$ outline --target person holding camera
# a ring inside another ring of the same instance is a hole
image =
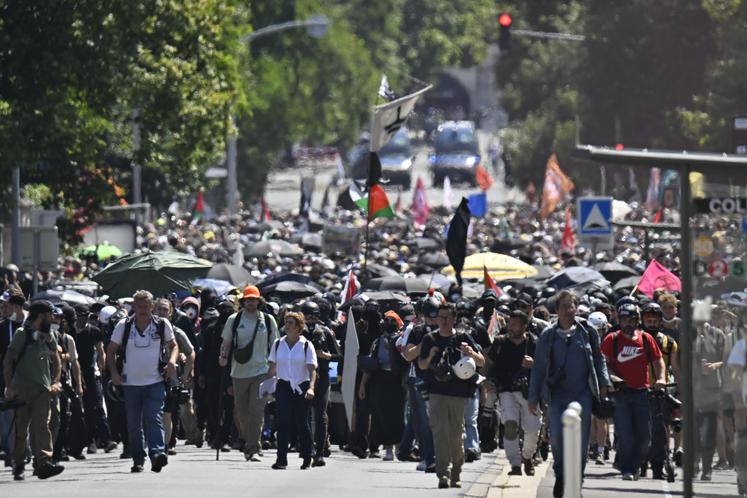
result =
[[[429,333],[422,340],[418,365],[420,369],[430,371],[432,377],[429,386],[429,419],[435,445],[436,472],[439,488],[461,487],[460,475],[464,459],[464,414],[467,402],[474,395],[477,385],[473,378],[464,379],[455,375],[452,365],[456,364],[463,356],[471,358],[475,367],[483,367],[485,360],[478,345],[469,334],[457,334],[454,328],[456,317],[456,307],[451,303],[440,304],[438,311],[438,331]]]
[[[154,315],[154,297],[149,291],[139,290],[133,296],[134,315],[120,320],[114,328],[107,351],[107,363],[114,386],[123,386],[129,446],[129,450],[133,460],[132,473],[142,472],[146,454],[143,439],[147,440],[152,471],[157,473],[169,463],[165,450],[163,412],[166,394],[164,378],[174,378],[176,374],[176,365],[179,352],[171,323],[167,320]],[[122,367],[118,368],[118,356]]]
[[[601,353],[599,336],[595,328],[576,318],[578,298],[569,290],[562,290],[557,295],[556,303],[558,315],[557,322],[543,331],[537,343],[529,384],[528,409],[531,414],[539,416],[539,403],[541,398],[549,403],[549,417],[552,449],[554,461],[553,467],[556,479],[552,494],[556,498],[562,497],[564,493],[563,462],[562,415],[571,402],[576,401],[582,406],[581,420],[582,444],[582,473],[585,466],[591,426],[593,400],[606,396],[610,383],[604,358]]]
[[[648,390],[650,386],[649,379],[649,364],[653,367],[655,374],[655,389],[662,390],[666,387],[664,362],[658,344],[651,334],[639,329],[640,321],[640,312],[638,306],[628,302],[618,307],[617,313],[621,330],[607,335],[601,347],[611,371],[624,381],[624,386],[619,389],[615,396],[616,404],[614,419],[616,433],[618,465],[624,480],[637,480],[640,476],[641,465],[648,452],[651,438],[651,413]]]
[[[277,325],[274,318],[259,309],[263,302],[258,287],[248,286],[243,290],[241,302],[242,309],[228,318],[224,326],[221,336],[222,340],[219,361],[221,367],[228,365],[230,357],[232,383],[234,399],[234,413],[241,436],[244,442],[244,456],[247,461],[261,462],[261,434],[266,400],[259,398],[259,384],[266,379],[270,367],[268,359],[272,345],[279,336]]]
[[[499,394],[502,420],[504,425],[504,448],[511,467],[510,475],[522,475],[521,465],[523,464],[525,474],[532,477],[535,473],[532,458],[535,452],[542,420],[540,414],[529,413],[527,396],[528,398],[529,381],[536,345],[537,338],[528,331],[529,317],[523,312],[515,309],[508,318],[508,333],[496,337],[487,355],[492,367],[489,374]],[[524,434],[523,446],[520,450],[519,436],[522,429]]]
[[[30,431],[34,444],[34,467],[38,478],[45,479],[59,474],[65,470],[63,466],[51,462],[53,451],[53,442],[49,424],[52,396],[59,393],[62,387],[59,381],[61,372],[61,363],[55,340],[51,331],[53,306],[49,301],[39,300],[31,304],[28,317],[21,328],[16,331],[5,355],[3,366],[6,400],[17,400],[23,403],[16,411],[13,458],[14,464],[13,472],[14,480],[24,480],[27,443]]]

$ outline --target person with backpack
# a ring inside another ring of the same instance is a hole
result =
[[[6,353],[16,331],[24,323],[25,313],[23,307],[25,303],[25,298],[19,290],[13,288],[0,295],[0,312],[3,318],[0,322],[0,366],[1,368]],[[11,466],[12,454],[12,439],[11,428],[13,420],[13,410],[0,410],[0,450],[3,454],[4,463],[6,467]],[[0,375],[0,401],[6,401],[3,397],[5,385],[4,375]]]
[[[157,473],[169,463],[165,451],[163,413],[166,391],[165,378],[176,378],[176,364],[179,352],[172,327],[168,320],[154,315],[154,297],[149,291],[139,290],[133,296],[133,315],[119,321],[114,328],[107,351],[107,363],[114,386],[123,386],[129,448],[133,460],[132,473],[142,472],[146,454],[144,446],[144,429],[152,471]]]
[[[655,338],[650,334],[640,329],[640,312],[637,304],[622,304],[617,310],[620,330],[607,335],[602,343],[601,348],[611,371],[624,381],[624,385],[615,394],[616,406],[614,417],[618,455],[618,465],[624,480],[639,480],[641,465],[648,453],[651,439],[651,411],[649,399],[649,364],[654,368],[654,388],[658,390],[666,389],[665,367],[661,352]]]
[[[16,331],[5,355],[3,366],[5,384],[4,399],[21,401],[23,405],[17,408],[15,414],[15,433],[13,457],[14,465],[13,470],[14,480],[24,480],[27,444],[29,432],[34,442],[34,467],[38,478],[43,479],[49,478],[62,473],[65,467],[51,462],[53,451],[53,443],[49,423],[52,397],[60,392],[62,388],[60,383],[61,363],[55,340],[51,332],[53,305],[49,301],[40,300],[31,304],[28,317],[21,328]]]
[[[275,395],[277,402],[277,460],[271,467],[276,470],[287,469],[288,462],[287,457],[290,435],[290,423],[294,422],[299,442],[299,455],[302,459],[301,470],[308,469],[311,465],[312,446],[311,423],[311,403],[315,396],[317,358],[314,346],[301,333],[305,326],[305,320],[303,314],[296,312],[287,312],[284,318],[284,325],[285,336],[274,341],[270,351],[268,360],[270,364],[268,377],[277,376]]]
[[[274,318],[259,309],[263,303],[259,289],[254,286],[248,286],[243,290],[241,302],[242,310],[228,317],[221,335],[222,340],[219,361],[220,366],[225,367],[231,361],[231,373],[234,401],[234,413],[244,445],[243,451],[246,461],[261,462],[261,432],[264,419],[264,407],[267,401],[258,397],[260,383],[266,379],[270,367],[268,359],[273,342],[279,337],[277,325]]]
[[[473,367],[482,367],[486,360],[471,335],[459,333],[454,329],[456,318],[456,309],[453,303],[445,303],[438,306],[438,330],[427,334],[421,341],[421,350],[418,360],[418,367],[423,370],[429,370],[431,378],[429,385],[429,419],[435,446],[436,471],[439,488],[461,488],[461,469],[464,463],[464,413],[467,402],[474,395],[477,385],[472,379],[464,379],[454,374],[453,366],[463,357],[469,357],[474,363]]]

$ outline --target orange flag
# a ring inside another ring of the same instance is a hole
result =
[[[483,191],[487,191],[494,182],[485,168],[478,164],[476,167],[475,172],[476,180],[479,186]]]
[[[571,218],[570,207],[567,206],[565,216],[565,225],[563,234],[562,238],[562,242],[561,246],[562,250],[568,250],[573,252],[575,245],[575,235],[571,223]]]
[[[552,153],[548,160],[546,168],[545,177],[542,194],[541,207],[540,214],[542,219],[546,219],[554,210],[557,205],[576,187],[573,182],[562,170],[558,162],[556,154]]]
[[[493,279],[484,265],[484,290],[492,290],[495,292],[496,296],[500,296],[502,294],[502,290],[498,288]]]

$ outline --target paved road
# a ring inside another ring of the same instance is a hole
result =
[[[269,468],[274,461],[274,450],[266,451],[262,463],[248,463],[238,451],[221,454],[221,461],[216,463],[214,451],[179,446],[179,454],[170,458],[170,464],[158,475],[146,470],[143,474],[133,475],[129,473],[130,461],[120,461],[117,454],[98,454],[85,461],[67,463],[65,472],[56,478],[40,481],[28,473],[26,482],[14,483],[9,468],[0,473],[0,496],[11,498],[38,498],[60,497],[93,498],[200,497],[238,496],[244,497],[298,497],[323,496],[327,498],[381,498],[427,498],[437,491],[439,496],[485,496],[487,486],[472,486],[479,480],[491,480],[502,468],[497,464],[495,454],[464,466],[462,489],[437,490],[436,475],[415,471],[416,463],[367,459],[362,461],[351,455],[334,451],[326,467],[300,471],[301,460],[291,455],[289,468],[284,471],[276,471]]]
[[[330,183],[336,171],[335,166],[317,167],[308,167],[277,170],[270,175],[266,192],[266,199],[270,208],[274,210],[297,210],[300,202],[300,189],[301,177],[316,177],[314,196],[311,204],[316,210],[320,207],[325,190]],[[432,181],[429,171],[429,156],[431,149],[424,146],[415,148],[416,153],[413,169],[411,190],[402,191],[402,206],[409,206],[412,201],[414,187],[417,179],[422,178],[426,186],[426,195],[430,206],[443,206],[443,192],[441,188],[434,188],[430,185]],[[502,174],[498,177],[490,168],[490,173],[496,181],[488,192],[488,200],[492,203],[503,203],[509,201],[517,201],[523,199],[523,194],[517,190],[507,188],[502,181]],[[452,184],[453,201],[456,206],[462,197],[479,191],[479,189],[471,187],[465,184]],[[386,187],[390,202],[393,206],[399,194],[399,186]],[[486,158],[488,136],[482,132],[478,132],[482,150],[482,157]],[[331,189],[330,202],[335,203],[337,195],[335,190]]]

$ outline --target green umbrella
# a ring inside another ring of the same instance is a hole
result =
[[[125,255],[109,265],[92,278],[100,284],[104,293],[115,298],[132,296],[134,292],[141,289],[148,290],[156,296],[163,296],[178,290],[190,290],[192,280],[205,277],[214,263],[179,252],[165,251]]]
[[[103,261],[122,256],[123,252],[117,247],[106,242],[102,244],[92,245],[83,248],[80,252],[80,256],[82,257],[95,255],[97,259]]]

